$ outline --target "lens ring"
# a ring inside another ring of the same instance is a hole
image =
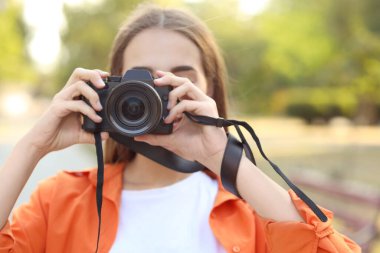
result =
[[[162,117],[162,111],[163,113],[161,98],[155,89],[150,85],[144,82],[136,80],[128,81],[120,84],[111,90],[106,101],[106,113],[109,122],[114,131],[130,137],[136,136],[152,132],[158,125]],[[137,120],[129,120],[123,112],[123,105],[129,98],[134,98],[143,102],[144,110],[143,116]]]

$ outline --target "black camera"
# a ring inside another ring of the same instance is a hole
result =
[[[121,134],[130,137],[141,135],[149,133],[154,134],[171,134],[173,125],[164,123],[164,118],[170,113],[167,109],[168,97],[171,87],[169,86],[155,86],[153,80],[154,80],[149,71],[138,69],[130,69],[122,76],[110,76],[104,80],[106,85],[103,89],[95,88],[90,82],[89,85],[98,93],[103,110],[97,113],[104,120],[100,123],[95,123],[85,115],[82,127],[86,132],[108,132]],[[90,104],[86,98],[82,98],[86,103]]]

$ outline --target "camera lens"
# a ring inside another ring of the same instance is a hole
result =
[[[135,80],[136,81],[129,81],[120,84],[114,88],[110,92],[106,102],[106,114],[109,120],[111,127],[113,127],[115,131],[127,136],[131,137],[144,134],[149,133],[155,129],[159,123],[162,117],[162,104],[160,96],[152,86],[144,82]]]
[[[127,99],[126,100],[126,101],[122,103],[121,108],[122,106],[122,112],[125,118],[129,119],[127,120],[135,121],[139,119],[144,115],[145,109],[144,102],[140,99],[136,97],[131,97]]]

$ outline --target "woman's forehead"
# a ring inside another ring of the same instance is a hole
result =
[[[129,43],[124,52],[124,58],[123,69],[125,70],[133,67],[140,66],[148,67],[154,70],[161,69],[159,70],[169,71],[178,66],[188,66],[200,71],[202,68],[200,51],[195,44],[181,33],[171,30],[159,28],[149,28],[137,34]]]

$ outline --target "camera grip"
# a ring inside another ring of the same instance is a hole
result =
[[[82,129],[86,131],[87,132],[95,133],[96,132],[101,132],[102,130],[101,126],[90,119],[88,116],[84,115],[83,116],[83,120]]]
[[[89,118],[88,116],[84,115],[83,114],[83,118],[82,129],[90,133],[101,132],[107,131],[108,129],[104,123],[104,121],[100,123],[96,123]],[[97,94],[98,94],[101,105],[104,107],[105,101],[107,94],[108,83],[108,79],[103,79],[106,85],[105,88],[101,89],[96,88],[90,81],[86,82],[92,89],[94,89]],[[92,107],[90,102],[86,97],[82,96],[81,95],[81,99],[87,104],[91,107]],[[95,112],[104,120],[105,115],[104,111],[99,111]]]
[[[82,114],[83,118],[82,129],[86,131],[87,132],[95,133],[96,132],[101,132],[102,130],[101,123],[96,123],[93,121],[87,116]],[[81,99],[87,104],[91,106],[91,105],[88,99],[82,96],[81,95]],[[98,112],[96,113],[100,116],[101,116]]]

